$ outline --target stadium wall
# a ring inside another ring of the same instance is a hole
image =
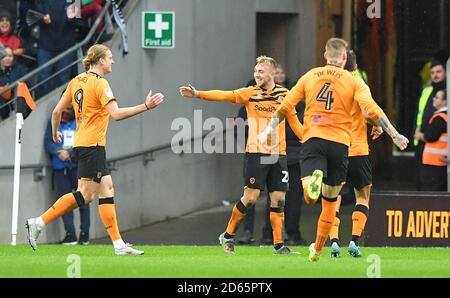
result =
[[[170,130],[173,120],[178,117],[186,117],[192,124],[195,110],[202,110],[203,120],[210,117],[218,117],[226,123],[225,118],[235,116],[239,107],[224,103],[212,103],[182,98],[178,95],[178,87],[190,82],[199,89],[234,89],[240,87],[252,78],[256,47],[256,12],[299,13],[299,29],[293,38],[299,46],[297,59],[289,69],[294,73],[301,74],[311,67],[316,58],[314,26],[315,8],[314,1],[281,0],[277,1],[265,0],[182,0],[139,1],[129,16],[127,26],[129,54],[123,57],[120,45],[121,38],[119,31],[109,43],[114,55],[115,64],[112,73],[107,76],[120,107],[141,104],[149,89],[165,93],[165,102],[157,110],[120,122],[111,121],[108,134],[107,157],[113,158],[169,143],[177,131]],[[154,153],[155,160],[144,166],[141,157],[116,163],[117,170],[112,173],[115,186],[115,198],[121,230],[128,230],[152,223],[221,204],[222,200],[234,201],[240,198],[242,191],[242,157],[231,154],[208,154],[204,153],[176,155],[170,149]],[[49,160],[43,148],[43,137],[48,118],[62,90],[58,89],[38,102],[38,108],[27,118],[23,131],[22,164],[48,164]],[[51,170],[41,181],[33,182],[33,170],[22,169],[21,178],[18,243],[27,242],[23,224],[26,218],[37,215],[49,208],[57,196],[51,191]],[[142,11],[174,11],[176,15],[176,41],[174,49],[141,49]],[[10,243],[13,178],[13,170],[0,170],[0,243]],[[0,166],[13,165],[14,159],[15,118],[12,117],[0,123],[0,133],[3,141],[0,147]],[[44,242],[56,242],[62,238],[64,231],[60,219],[57,224],[51,224],[45,231],[40,240]],[[106,236],[94,202],[91,206],[91,239]],[[79,212],[75,212],[77,228]],[[196,132],[197,136],[207,132]],[[303,35],[305,42],[299,42]]]

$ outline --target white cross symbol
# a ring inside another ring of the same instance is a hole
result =
[[[161,38],[162,36],[162,31],[164,30],[168,30],[169,28],[169,22],[163,22],[162,19],[162,14],[156,14],[155,17],[155,21],[153,22],[149,22],[148,25],[148,29],[150,30],[154,30],[155,32],[155,37],[157,38]]]

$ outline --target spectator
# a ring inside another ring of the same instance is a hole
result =
[[[45,146],[46,150],[51,156],[53,171],[53,181],[58,197],[70,192],[76,191],[78,186],[77,171],[78,166],[76,162],[72,160],[73,152],[72,148],[76,123],[73,108],[71,107],[63,111],[61,118],[61,123],[58,129],[63,134],[62,142],[58,144],[54,143],[52,137],[52,130],[51,117],[49,119],[45,135]],[[85,204],[79,208],[80,212],[80,234],[78,239],[78,243],[86,245],[89,243],[90,213],[89,205]],[[77,239],[75,229],[73,212],[71,211],[62,216],[63,221],[66,234],[64,239],[60,243],[64,245],[73,245],[77,244]]]
[[[429,120],[429,124],[423,132],[417,131],[414,137],[426,143],[425,144],[422,161],[421,180],[422,190],[427,191],[447,191],[447,161],[448,145],[447,124],[448,120],[447,109],[447,94],[446,90],[438,90],[433,99],[433,107],[437,110]]]
[[[71,10],[67,10],[69,3],[65,0],[40,0],[37,4],[37,11],[46,15],[40,23],[40,34],[38,42],[37,58],[39,67],[43,65],[74,45],[76,41],[76,34],[75,30],[77,24],[75,20],[76,14],[76,6],[73,5]],[[55,73],[69,66],[75,59],[74,54],[67,56],[55,63]],[[71,79],[71,69],[66,69],[58,74],[59,85],[63,84]],[[52,65],[42,70],[38,75],[38,84],[52,75]],[[42,84],[38,92],[38,96],[45,94],[51,89],[48,82]]]
[[[7,85],[14,82],[19,79],[27,73],[27,69],[21,64],[15,62],[15,57],[11,48],[9,47],[5,47],[6,56],[0,61],[0,90],[7,87]],[[12,92],[8,91],[0,96],[0,106],[6,103],[12,99]],[[8,117],[11,109],[11,104],[0,109],[0,115],[3,119]]]
[[[284,68],[281,64],[277,64],[275,76],[275,83],[287,88],[290,89],[294,86],[293,85],[287,78]]]
[[[13,17],[17,16],[17,0],[1,0],[0,5],[0,11],[6,11],[10,13]]]
[[[0,60],[4,59],[2,58],[6,56],[6,52],[5,48],[1,43],[0,46]]]
[[[21,44],[21,40],[13,34],[13,28],[12,23],[13,19],[8,11],[4,10],[0,12],[0,43],[5,46],[10,47],[13,51],[14,55],[19,56],[24,54],[24,49]]]
[[[84,18],[89,18],[95,21],[99,16],[105,3],[105,0],[81,0],[81,17]],[[99,34],[103,28],[104,24],[104,23],[103,19],[96,30],[96,33]]]
[[[435,60],[431,66],[431,77],[432,81],[431,85],[424,88],[419,100],[415,126],[415,136],[419,136],[418,132],[423,133],[426,129],[431,118],[436,110],[433,105],[433,100],[438,90],[446,89],[446,67],[441,61]],[[422,159],[425,143],[416,137],[414,141],[414,146],[416,146],[416,150],[415,154],[416,158],[416,186],[417,190],[422,190],[421,181],[421,175],[420,171],[422,168]]]
[[[436,60],[439,61],[445,65],[446,64],[448,59],[449,59],[450,54],[447,50],[443,49],[441,49],[434,54],[432,59],[429,61],[425,63],[420,72],[420,76],[422,81],[423,88],[424,87],[431,84],[431,68],[432,62]]]
[[[16,26],[15,31],[17,35],[22,42],[22,46],[24,49],[25,53],[20,57],[19,61],[30,69],[33,69],[37,67],[37,54],[39,31],[38,19],[27,18],[27,14],[29,10],[36,10],[36,2],[39,0],[19,0],[18,21],[16,22]],[[27,23],[27,19],[29,19],[29,23]]]
[[[29,9],[35,10],[36,6],[35,0],[19,0],[19,6],[18,17],[19,21],[17,22],[18,26],[19,27],[15,29],[21,29],[28,28],[29,25],[28,25],[26,21],[26,16]]]

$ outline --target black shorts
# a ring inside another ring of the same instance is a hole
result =
[[[106,154],[104,146],[95,146],[91,147],[74,147],[74,156],[78,163],[78,171],[77,173],[78,179],[84,178],[87,179],[91,179],[96,182],[100,183],[102,177],[110,174],[110,172],[106,165]]]
[[[363,156],[355,156],[349,157],[348,172],[346,181],[359,191],[366,186],[372,184],[372,169],[371,160],[368,154]]]
[[[246,153],[244,165],[245,173],[245,186],[249,188],[264,190],[264,186],[267,184],[268,192],[279,191],[287,192],[289,188],[288,182],[289,178],[286,156],[280,155],[272,155],[256,153]]]
[[[337,186],[346,181],[348,162],[348,146],[343,144],[319,138],[313,138],[306,141],[301,148],[300,158],[302,178],[305,177],[311,176],[314,171],[318,169],[322,170],[324,174],[324,178],[323,183],[330,186]]]

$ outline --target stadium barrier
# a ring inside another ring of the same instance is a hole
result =
[[[442,192],[400,192],[373,192],[371,199],[370,215],[365,230],[364,246],[392,246],[403,247],[407,246],[434,247],[450,247],[449,229],[450,215],[450,193]]]

